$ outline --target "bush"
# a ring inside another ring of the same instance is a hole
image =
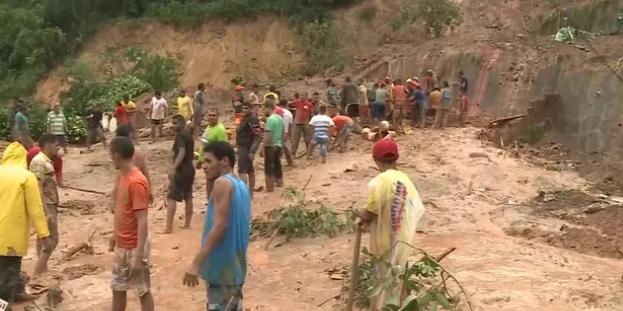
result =
[[[319,22],[315,21],[304,25],[301,32],[301,39],[307,61],[306,66],[306,72],[313,75],[327,69],[331,68],[340,69],[344,68],[348,60],[347,53],[341,41],[340,37],[330,22]]]
[[[335,236],[340,233],[349,231],[353,226],[353,215],[340,215],[333,210],[321,204],[315,204],[306,200],[304,193],[292,188],[288,188],[284,193],[285,204],[281,208],[273,210],[268,213],[268,219],[264,220],[254,219],[252,223],[252,235],[262,237],[270,237],[275,231],[285,236],[287,240],[324,235],[331,237]]]
[[[373,5],[371,5],[363,8],[358,12],[358,16],[359,20],[365,22],[369,23],[373,21],[376,16],[377,10]]]
[[[133,73],[139,79],[149,84],[153,90],[169,91],[178,86],[181,74],[180,65],[175,59],[167,57],[163,57],[157,54],[150,54],[138,48],[130,48],[125,51],[124,55],[127,60],[133,63],[133,67],[128,71]]]
[[[401,29],[403,26],[411,24],[416,22],[418,14],[417,10],[413,4],[407,4],[400,7],[398,16],[391,21],[390,25],[394,31]]]
[[[458,5],[449,0],[421,0],[418,5],[417,14],[423,18],[428,31],[438,37],[442,32],[446,26],[454,26],[460,24],[462,21],[461,9]]]
[[[0,139],[6,140],[9,136],[11,132],[10,124],[8,118],[9,113],[7,109],[0,109]]]

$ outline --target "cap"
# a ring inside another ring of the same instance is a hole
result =
[[[412,81],[411,77],[410,79],[409,77],[406,81],[406,83],[411,83]]]
[[[280,106],[275,106],[274,112],[278,115],[282,117],[284,116],[284,113],[283,108],[279,107]]]
[[[240,85],[238,85],[235,87],[235,91],[241,91],[245,89],[244,86]]]
[[[399,158],[398,147],[394,140],[389,137],[381,139],[374,144],[372,150],[374,160],[385,161],[395,161]]]

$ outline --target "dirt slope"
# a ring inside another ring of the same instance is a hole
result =
[[[229,88],[231,79],[236,76],[253,77],[258,82],[267,82],[299,71],[302,59],[295,47],[297,41],[289,24],[284,20],[273,17],[258,17],[258,18],[227,24],[218,21],[208,22],[196,28],[178,28],[160,23],[134,21],[107,25],[100,29],[86,44],[79,54],[78,59],[90,60],[110,48],[119,50],[130,47],[139,47],[151,52],[174,57],[180,61],[183,71],[181,86],[195,88],[199,82],[206,82],[218,88]],[[41,81],[37,88],[36,97],[43,101],[57,100],[60,87],[67,84],[61,78],[61,67],[50,73],[47,78]]]
[[[426,204],[426,214],[413,243],[436,254],[453,245],[459,249],[445,260],[445,265],[463,282],[478,310],[533,310],[544,311],[601,310],[605,311],[622,310],[620,278],[623,266],[620,260],[592,256],[505,234],[505,229],[515,223],[545,223],[552,227],[560,226],[559,220],[529,217],[521,211],[543,188],[583,189],[588,183],[573,172],[553,172],[513,157],[475,139],[476,129],[449,129],[443,132],[435,130],[416,131],[415,135],[399,138],[401,154],[400,167],[411,176]],[[263,250],[266,240],[251,242],[249,275],[245,290],[245,307],[255,310],[343,310],[342,301],[332,301],[319,308],[317,304],[340,292],[341,282],[329,279],[327,271],[349,266],[353,235],[347,234],[336,237],[299,240],[286,243],[279,238],[268,251]],[[111,256],[106,250],[107,237],[112,227],[112,217],[106,210],[108,203],[101,196],[84,194],[73,191],[61,191],[61,202],[68,207],[61,209],[60,219],[61,237],[59,251],[82,240],[90,228],[96,228],[95,255],[81,255],[68,262],[62,261],[60,252],[53,254],[50,274],[37,282],[49,284],[59,283],[65,294],[65,300],[57,310],[108,310],[111,298],[109,288]],[[165,210],[156,209],[166,192],[165,175],[171,141],[151,145],[144,143],[138,147],[148,152],[157,202],[150,212],[150,229],[152,236],[152,285],[158,309],[177,310],[183,302],[184,310],[204,310],[204,288],[188,289],[181,285],[182,275],[198,246],[205,208],[203,172],[198,172],[194,200],[197,213],[191,230],[176,229],[173,235],[155,234],[164,227]],[[307,193],[309,199],[321,200],[338,211],[352,206],[360,208],[365,201],[366,183],[376,174],[369,156],[370,143],[353,137],[351,150],[344,155],[330,154],[326,165],[298,161],[298,169],[286,169],[286,184],[301,188],[311,175]],[[75,148],[67,157],[66,180],[69,185],[101,190],[110,189],[114,174],[106,152],[100,148],[93,154],[79,155]],[[254,199],[253,212],[254,218],[279,206],[281,190],[271,194],[258,193]],[[70,280],[66,268],[89,263],[101,267],[93,274]],[[24,271],[33,271],[33,247],[24,259]],[[129,310],[137,309],[137,300],[130,295]],[[470,157],[475,152],[486,156]],[[343,173],[347,167],[355,171]]]

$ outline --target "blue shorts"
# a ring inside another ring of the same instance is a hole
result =
[[[385,117],[385,104],[381,103],[374,103],[372,106],[372,118],[377,119],[384,119]]]

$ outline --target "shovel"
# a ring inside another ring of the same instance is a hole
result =
[[[353,309],[356,282],[358,277],[358,268],[360,255],[360,251],[362,232],[361,228],[359,224],[360,220],[358,218],[355,222],[356,228],[355,234],[356,234],[354,251],[353,252],[353,258],[352,262],[350,283],[346,311],[352,311]]]

